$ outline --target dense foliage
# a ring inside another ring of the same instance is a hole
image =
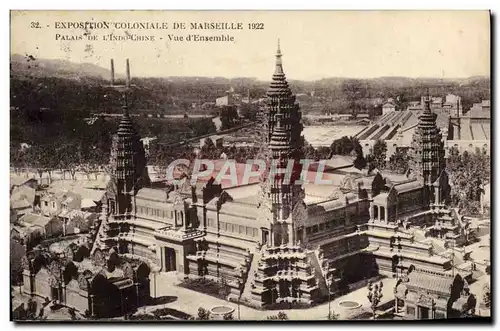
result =
[[[454,206],[462,209],[464,214],[474,215],[479,213],[481,208],[480,203],[480,196],[484,191],[484,185],[491,183],[491,161],[490,157],[485,150],[476,149],[474,153],[465,152],[461,153],[456,149],[452,147],[447,162],[447,170],[449,177],[451,188],[451,201]]]

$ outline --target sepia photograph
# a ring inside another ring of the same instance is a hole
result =
[[[422,322],[426,321],[492,323],[491,266],[491,14],[488,10],[308,11],[171,11],[116,11],[10,10],[10,174],[9,201],[10,219],[10,308],[11,322],[109,322],[278,321]]]

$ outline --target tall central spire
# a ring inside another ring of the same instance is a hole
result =
[[[284,75],[282,64],[282,55],[280,47],[280,41],[278,38],[278,43],[276,55],[276,59],[275,70],[274,75]]]
[[[265,113],[267,124],[267,137],[266,147],[268,151],[269,167],[273,162],[280,170],[292,172],[286,176],[288,180],[281,174],[270,173],[271,178],[263,178],[262,187],[263,196],[266,206],[270,205],[270,213],[262,214],[270,224],[272,234],[271,243],[278,245],[295,243],[302,240],[297,234],[297,226],[302,220],[296,218],[292,215],[295,208],[302,199],[303,191],[301,184],[297,181],[300,177],[301,169],[300,161],[303,156],[303,145],[301,117],[300,109],[286,79],[282,65],[282,55],[279,42],[276,54],[276,66],[267,93],[266,109]],[[291,170],[286,170],[289,162],[293,162]]]

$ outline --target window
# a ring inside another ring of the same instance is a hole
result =
[[[52,204],[52,208],[56,208],[56,204],[53,200]]]
[[[253,229],[253,237],[257,237],[258,235],[258,229],[254,228]]]
[[[48,202],[46,201],[44,201],[44,205],[47,207],[48,206]]]
[[[318,225],[314,225],[313,227],[313,231],[311,232],[316,233],[320,230],[319,229]]]
[[[407,315],[411,316],[415,316],[415,307],[409,306],[407,306]]]
[[[319,231],[323,231],[325,227],[325,224],[323,223],[322,222],[319,226]]]
[[[307,227],[306,230],[306,234],[308,235],[312,234],[311,233],[312,228],[311,227]]]
[[[239,227],[239,234],[244,234],[245,232],[245,227],[241,225]]]

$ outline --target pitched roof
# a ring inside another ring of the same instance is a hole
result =
[[[16,209],[22,209],[31,207],[30,201],[29,203],[24,197],[23,199],[11,201],[11,208]]]
[[[26,223],[35,226],[39,226],[43,227],[53,218],[31,213],[27,213],[21,217],[19,221],[22,223]]]
[[[421,189],[423,185],[418,181],[416,180],[411,180],[411,181],[395,184],[394,187],[398,193],[402,193],[419,189]]]
[[[454,277],[450,275],[442,273],[435,273],[423,271],[415,270],[408,275],[409,280],[407,284],[408,287],[413,287],[426,290],[439,292],[442,293],[451,294],[451,288],[453,284],[455,277],[461,277],[458,275]]]
[[[142,199],[155,201],[162,202],[166,202],[167,200],[167,191],[163,189],[143,188],[137,192],[136,197],[136,198],[140,198]]]
[[[23,176],[20,176],[11,174],[10,177],[10,187],[15,186],[20,186],[30,181],[38,181],[34,178],[27,178]]]

